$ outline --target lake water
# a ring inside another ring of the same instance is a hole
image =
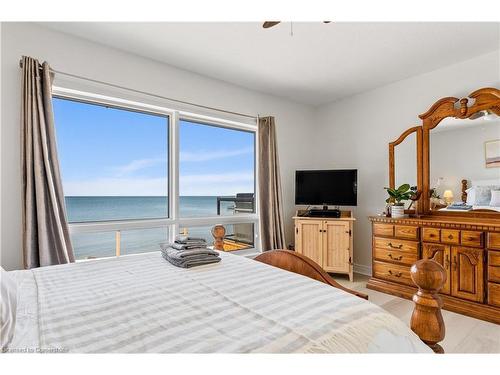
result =
[[[168,217],[168,196],[150,196],[136,197],[109,196],[73,197],[65,197],[68,220],[71,223],[80,222],[118,220],[156,218],[163,218]],[[115,231],[107,232],[73,234],[71,238],[76,259],[81,259],[92,257],[115,256]],[[155,251],[159,250],[159,243],[168,240],[168,227],[121,231],[121,254]],[[179,201],[179,216],[184,218],[217,216],[217,196],[180,196]],[[213,240],[210,231],[212,226],[189,228],[189,235],[203,237],[211,244]],[[221,215],[233,215],[233,202],[221,202]],[[226,226],[227,233],[231,233],[233,226]]]

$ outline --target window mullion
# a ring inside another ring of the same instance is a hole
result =
[[[170,201],[172,209],[171,216],[174,222],[174,224],[171,236],[171,240],[173,240],[179,229],[178,227],[179,211],[179,153],[179,114],[176,110],[173,114],[172,118],[170,143],[169,146],[171,158],[171,173],[170,171],[171,184]]]

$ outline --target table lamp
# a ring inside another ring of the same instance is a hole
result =
[[[451,205],[453,201],[453,192],[450,190],[445,190],[443,194],[443,197],[447,205]]]

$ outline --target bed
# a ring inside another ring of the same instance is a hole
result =
[[[461,189],[461,202],[465,205],[470,206],[465,209],[453,209],[443,208],[439,211],[446,211],[465,212],[469,211],[482,212],[500,212],[500,179],[476,180],[471,180],[470,187],[468,180],[463,179]]]
[[[433,352],[404,323],[377,306],[358,296],[316,280],[241,256],[221,252],[221,263],[189,269],[177,268],[163,260],[159,252],[153,252],[28,270],[8,272],[18,283],[17,317],[14,336],[9,346],[11,352],[148,353],[351,353],[394,352],[426,353]]]

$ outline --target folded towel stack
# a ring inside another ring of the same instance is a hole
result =
[[[162,256],[165,259],[175,266],[185,268],[189,268],[201,265],[216,263],[220,261],[219,253],[208,248],[205,240],[201,238],[197,238],[185,236],[177,236],[175,241],[173,244],[167,243],[160,244]]]
[[[472,210],[473,208],[473,206],[472,205],[468,205],[460,202],[461,203],[454,203],[448,206],[447,209],[452,210]]]

